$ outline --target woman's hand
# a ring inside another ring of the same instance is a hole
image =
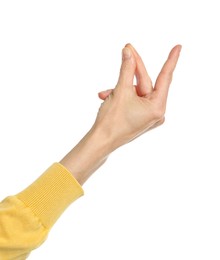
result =
[[[153,86],[150,78],[146,70],[142,59],[132,45],[127,44],[122,52],[122,63],[118,83],[114,89],[105,91],[99,93],[99,97],[104,101],[99,110],[94,126],[100,128],[105,132],[107,137],[111,140],[113,150],[122,145],[132,140],[143,133],[151,129],[160,125],[164,122],[164,118],[169,87],[171,83],[173,72],[177,63],[181,49],[180,45],[175,46],[171,51],[157,78],[155,85]],[[134,76],[137,80],[137,85],[133,86]]]
[[[121,68],[118,83],[114,89],[105,91],[99,93],[99,97],[104,100],[100,108],[95,122],[93,126],[90,130],[76,146],[60,161],[73,175],[81,185],[104,163],[110,153],[122,145],[132,140],[141,134],[163,123],[169,86],[171,82],[173,73],[182,47],[178,45],[173,48],[157,79],[154,87],[141,59],[138,54],[129,43],[123,50],[123,55]],[[137,79],[137,86],[132,85],[135,76]]]

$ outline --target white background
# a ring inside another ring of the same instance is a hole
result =
[[[146,1],[142,0],[112,1],[90,0],[78,1],[0,1],[0,155],[1,165],[0,198],[17,193],[33,181],[52,163],[59,160],[79,141],[92,125],[101,102],[97,96],[97,91],[114,87],[118,76],[121,58],[121,50],[126,42],[131,42],[137,49],[143,58],[149,73],[154,81],[170,49],[176,44],[181,43],[183,47],[170,92],[165,125],[148,133],[131,143],[115,151],[104,166],[84,185],[85,196],[68,208],[53,228],[47,241],[38,249],[31,254],[30,259],[74,259],[81,260],[94,259],[98,260],[127,259],[171,260],[220,259],[220,213],[219,118],[220,105],[219,100],[219,62],[220,58],[219,15],[219,1],[185,1],[163,0]]]

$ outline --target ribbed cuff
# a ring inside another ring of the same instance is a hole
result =
[[[55,163],[50,167],[33,183],[23,191],[16,195],[24,204],[32,210],[35,215],[39,218],[43,225],[47,228],[51,228],[56,221],[68,206],[74,201],[84,194],[83,189],[77,181],[72,175],[64,166],[59,163]]]

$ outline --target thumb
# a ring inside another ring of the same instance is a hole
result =
[[[123,87],[127,85],[131,86],[132,85],[133,87],[133,82],[135,74],[136,66],[136,62],[132,52],[130,48],[128,47],[124,47],[122,51],[122,61],[119,78],[118,81],[118,87],[123,86]]]

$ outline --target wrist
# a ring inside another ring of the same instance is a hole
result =
[[[92,174],[95,171],[105,162],[109,154],[114,150],[111,141],[108,137],[106,132],[100,127],[94,125],[91,129],[73,149],[59,162],[68,169],[79,183],[82,185]]]

